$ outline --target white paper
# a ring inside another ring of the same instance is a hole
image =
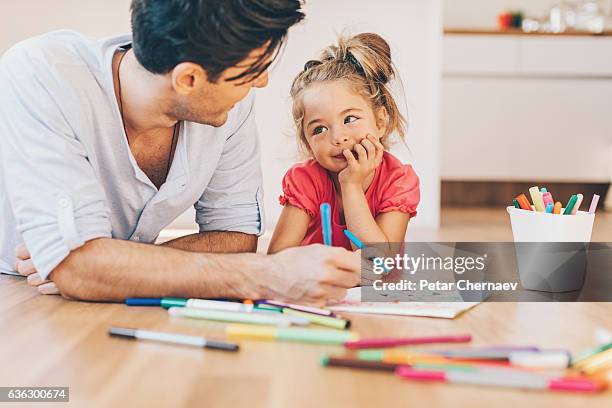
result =
[[[377,314],[391,315],[414,316],[445,318],[453,319],[461,313],[479,304],[481,302],[420,302],[416,301],[406,302],[361,302],[361,288],[353,288],[348,290],[347,296],[341,303],[327,308],[333,311],[352,313]]]

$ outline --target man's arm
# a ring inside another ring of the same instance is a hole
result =
[[[232,253],[256,252],[257,248],[258,238],[256,235],[247,234],[239,232],[218,231],[196,233],[181,237],[163,243],[160,245],[186,251],[199,252]]]
[[[101,238],[90,241],[72,252],[49,275],[64,296],[80,300],[103,301],[122,301],[128,297],[176,297],[195,298],[218,297],[241,298],[271,298],[306,303],[323,304],[330,299],[340,300],[345,296],[347,288],[355,286],[359,282],[360,256],[343,249],[318,245],[290,249],[271,256],[255,254],[205,254],[108,238]]]

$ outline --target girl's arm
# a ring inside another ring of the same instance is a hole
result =
[[[409,214],[398,211],[392,211],[380,214],[374,219],[370,211],[365,195],[361,186],[343,185],[342,192],[344,212],[347,228],[357,236],[362,242],[379,243],[395,243],[404,242],[408,223],[410,218]]]
[[[354,157],[352,153],[347,150],[343,151],[348,163],[347,167],[339,174],[338,179],[341,187],[344,212],[347,228],[364,242],[375,243],[403,243],[410,215],[399,211],[392,211],[378,215],[375,221],[370,211],[363,189],[363,182],[367,176],[373,172],[382,161],[384,150],[383,145],[373,135],[367,135],[361,143],[354,146],[359,158]]]
[[[286,203],[283,209],[273,234],[268,250],[268,254],[272,254],[287,248],[299,246],[305,237],[310,220],[310,216],[304,210]]]

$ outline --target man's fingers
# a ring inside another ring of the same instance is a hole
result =
[[[48,283],[40,284],[42,285],[38,286],[38,290],[41,294],[48,295],[59,295],[60,293],[59,289],[57,287],[54,282],[49,281],[45,281]]]
[[[338,248],[333,250],[336,252],[332,255],[330,255],[330,263],[335,266],[346,271],[355,273],[360,271],[361,267],[360,262],[361,264],[360,254],[356,252],[353,252]]]
[[[22,260],[26,260],[30,258],[31,258],[31,256],[25,245],[26,244],[20,244],[16,247],[15,251],[15,255],[18,259]]]
[[[31,259],[27,259],[29,260],[21,260],[16,262],[15,268],[17,272],[23,276],[31,276],[31,275],[36,273],[36,270]]]
[[[37,273],[34,273],[27,276],[27,283],[33,286],[38,286],[52,281],[47,280],[43,280],[41,276]]]
[[[361,277],[360,274],[351,273],[344,270],[338,269],[334,269],[328,272],[323,282],[327,285],[329,285],[348,289],[357,286],[360,282]]]

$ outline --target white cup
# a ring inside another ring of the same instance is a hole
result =
[[[587,247],[591,237],[594,220],[594,215],[580,210],[574,215],[568,215],[556,214],[524,210],[509,206],[507,208],[510,218],[515,246],[519,276],[522,285],[525,289],[552,292],[565,292],[578,290],[582,288],[586,271]]]

